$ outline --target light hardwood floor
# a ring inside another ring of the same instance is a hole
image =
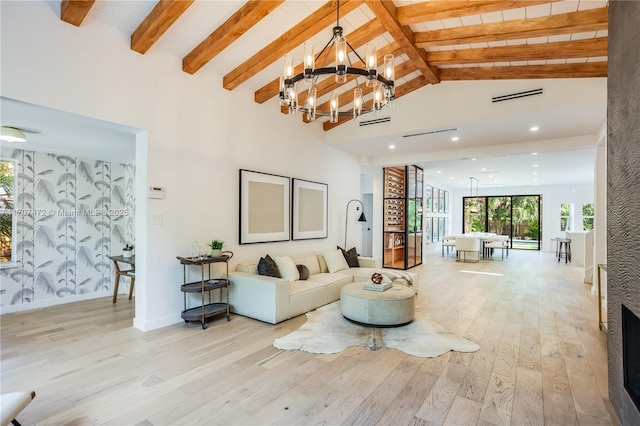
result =
[[[615,425],[619,424],[607,396],[606,335],[598,330],[597,299],[590,294],[590,285],[582,283],[579,268],[555,261],[553,254],[512,250],[508,259],[459,264],[453,256],[441,258],[439,245],[430,245],[426,264],[418,268],[422,278],[417,308],[454,333],[479,343],[481,350],[467,354],[451,352],[436,358],[417,358],[388,348],[375,351],[356,346],[336,355],[314,355],[303,352],[276,350],[271,343],[307,321],[304,315],[274,326],[234,315],[229,323],[222,315],[203,330],[196,323],[176,325],[145,333],[132,328],[133,304],[122,297],[114,306],[108,298],[1,316],[2,391],[36,390],[37,397],[19,417],[23,424],[112,424],[116,425],[231,424],[494,425]]]

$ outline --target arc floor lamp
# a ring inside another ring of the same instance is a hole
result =
[[[367,222],[366,215],[365,217],[364,210],[364,206],[362,202],[358,199],[351,199],[347,204],[345,218],[345,230],[344,247],[345,251],[347,249],[346,244],[346,242],[348,230],[349,207],[352,202],[356,202],[360,204],[361,207],[362,205],[362,212],[357,220],[359,222]],[[357,210],[358,212],[360,208],[358,205]]]

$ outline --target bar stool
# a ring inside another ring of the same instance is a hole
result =
[[[558,238],[558,248],[557,252],[558,260],[559,263],[563,255],[563,247],[564,249],[564,253],[565,263],[570,262],[571,262],[571,239],[563,238]]]

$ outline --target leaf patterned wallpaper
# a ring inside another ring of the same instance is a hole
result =
[[[49,299],[67,298],[88,293],[101,293],[112,291],[115,275],[112,261],[107,257],[111,254],[121,254],[121,249],[127,243],[134,243],[134,187],[135,165],[76,158],[68,156],[16,149],[2,150],[2,157],[18,160],[17,193],[15,200],[15,211],[17,215],[17,253],[18,267],[0,270],[0,306],[45,302]]]

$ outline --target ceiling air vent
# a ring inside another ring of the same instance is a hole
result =
[[[382,118],[378,118],[369,120],[362,120],[358,123],[360,127],[365,126],[383,123],[392,121],[390,117],[380,117]]]
[[[535,89],[527,91],[519,92],[506,95],[492,97],[492,103],[494,103],[506,101],[520,98],[543,94],[543,88],[538,88],[540,89]]]
[[[435,134],[459,130],[459,128],[448,128],[444,129],[441,129],[422,132],[411,134],[403,135],[402,137],[404,138],[420,136],[425,135]]]

